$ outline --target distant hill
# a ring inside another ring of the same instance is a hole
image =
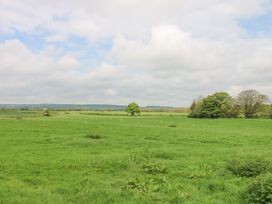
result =
[[[53,109],[72,110],[109,110],[120,111],[125,109],[126,107],[126,105],[120,105],[102,104],[0,104],[0,109],[41,109],[48,108]],[[148,106],[144,107],[141,108],[151,110],[170,109],[174,109],[174,107],[166,106]]]

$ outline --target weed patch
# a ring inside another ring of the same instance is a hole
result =
[[[234,174],[235,175],[241,177],[254,177],[266,172],[267,171],[270,169],[270,165],[269,162],[262,159],[254,158],[249,158],[247,159],[237,159],[231,160],[227,163],[226,168],[228,170]]]
[[[130,181],[126,184],[126,188],[129,189],[133,189],[143,193],[157,192],[160,191],[164,183],[165,185],[166,181],[167,180],[160,178],[147,178],[141,179],[137,178],[134,180]]]
[[[147,164],[142,166],[143,169],[145,173],[150,174],[156,175],[159,174],[164,174],[168,173],[166,166],[160,166],[160,165],[153,163],[155,164]]]
[[[256,180],[249,185],[245,193],[245,198],[247,202],[248,203],[253,204],[271,204],[272,202],[272,174],[268,174],[268,175],[257,178]]]

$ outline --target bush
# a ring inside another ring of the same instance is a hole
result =
[[[272,203],[272,174],[268,174],[268,175],[258,178],[251,184],[250,184],[246,190],[245,194],[245,198],[248,204],[267,204]]]
[[[241,177],[254,177],[269,170],[270,169],[270,165],[269,162],[266,161],[261,159],[255,158],[251,158],[253,159],[237,159],[229,161],[226,166],[226,169],[230,171],[235,175]]]

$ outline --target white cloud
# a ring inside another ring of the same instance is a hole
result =
[[[63,40],[70,35],[77,35],[85,38],[92,42],[102,39],[122,34],[132,38],[143,38],[147,37],[150,27],[163,23],[168,24],[175,24],[181,27],[188,32],[192,32],[196,35],[202,35],[216,37],[220,37],[224,36],[233,37],[243,35],[245,31],[237,24],[237,19],[246,18],[267,12],[271,7],[271,2],[268,0],[231,0],[227,1],[221,0],[210,0],[206,1],[194,0],[149,0],[151,1],[137,0],[125,1],[121,0],[105,1],[107,0],[95,1],[84,0],[74,1],[66,1],[62,0],[56,1],[37,1],[33,0],[23,1],[15,0],[11,1],[7,0],[1,0],[0,13],[0,32],[13,32],[17,30],[29,33],[37,32],[42,30],[52,32],[52,36],[47,39],[50,41]]]
[[[116,95],[116,91],[112,89],[107,89],[105,93],[110,96],[112,96]]]
[[[250,37],[245,29],[239,25],[239,20],[270,12],[272,3],[268,0],[209,0],[205,1],[195,0],[152,0],[148,1],[138,0],[89,1],[85,0],[73,1],[29,0],[25,1],[13,0],[0,0],[0,35],[4,36],[19,32],[23,35],[44,36],[46,47],[36,52],[31,51],[27,45],[18,40],[6,40],[0,44],[0,85],[1,103],[18,103],[53,102],[76,103],[127,103],[131,101],[137,101],[143,105],[188,105],[195,96],[208,94],[215,91],[228,91],[234,95],[242,89],[253,88],[271,95],[272,89],[271,79],[272,75],[272,37]],[[80,50],[70,51],[53,45],[58,41],[68,45],[75,42],[70,39],[74,36],[83,38],[90,44],[90,48],[96,49],[94,45],[99,45],[112,40],[113,45],[109,52],[102,56],[98,63],[90,64],[87,57],[82,61],[79,56]]]
[[[183,32],[175,26],[170,26],[164,25],[153,28],[151,39],[147,42],[128,40],[123,37],[119,37],[115,39],[112,51],[108,57],[114,62],[118,62],[122,66],[124,70],[130,70],[138,75],[147,77],[146,84],[151,86],[152,93],[158,92],[158,96],[163,95],[169,101],[172,99],[169,93],[173,93],[174,100],[182,101],[182,94],[192,97],[192,95],[208,94],[214,91],[219,91],[230,90],[232,93],[237,94],[237,87],[260,89],[260,91],[265,90],[268,95],[272,90],[272,84],[270,79],[272,76],[271,64],[272,66],[272,58],[268,57],[272,55],[272,39],[243,39],[233,42],[217,40],[217,41],[193,37],[188,33]],[[262,89],[265,85],[266,89]]]

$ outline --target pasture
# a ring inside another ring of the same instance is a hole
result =
[[[183,203],[190,204],[226,204],[245,203],[241,195],[252,178],[243,178],[235,176],[225,168],[227,161],[234,158],[247,157],[260,157],[272,162],[272,120],[258,119],[190,119],[181,114],[173,113],[145,113],[139,117],[129,117],[122,113],[98,112],[53,112],[52,117],[43,117],[36,111],[23,113],[4,113],[0,114],[0,204],[38,204],[64,204],[81,203],[108,204],[112,203],[121,204]]]

